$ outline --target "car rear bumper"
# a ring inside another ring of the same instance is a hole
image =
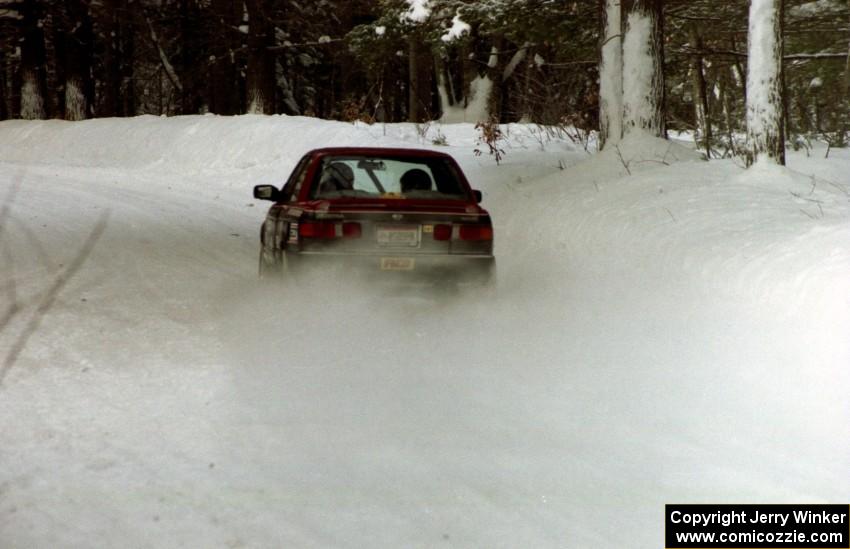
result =
[[[358,277],[369,280],[386,280],[432,282],[446,281],[484,283],[492,278],[495,268],[495,258],[491,255],[404,254],[402,250],[387,250],[383,253],[348,253],[286,252],[286,270],[300,276],[320,276],[324,273],[349,277]]]

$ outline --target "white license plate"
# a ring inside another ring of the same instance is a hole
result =
[[[384,271],[410,271],[415,269],[415,258],[401,258],[385,257],[380,259],[380,269]]]
[[[418,227],[377,227],[377,245],[391,247],[416,247],[419,245],[420,235]]]

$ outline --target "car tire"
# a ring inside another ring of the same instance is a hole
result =
[[[259,255],[258,277],[263,280],[279,279],[283,273],[284,269],[282,253],[277,250],[269,250],[262,246]]]

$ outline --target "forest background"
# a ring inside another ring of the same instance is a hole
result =
[[[689,130],[709,156],[725,157],[745,150],[748,50],[748,1],[742,0],[634,0],[619,2],[586,0],[113,0],[0,0],[0,119],[88,118],[142,115],[277,113],[366,122],[430,121],[503,123],[521,121],[562,129],[581,140],[600,128],[600,64],[603,47],[626,33],[605,33],[612,3],[623,13],[617,27],[628,25],[628,13],[639,9],[654,12],[659,50],[654,52],[661,76],[658,104],[663,119],[655,134]],[[782,49],[781,98],[783,141],[796,148],[807,147],[814,138],[839,147],[847,144],[850,114],[850,6],[846,0],[767,0],[777,8]]]

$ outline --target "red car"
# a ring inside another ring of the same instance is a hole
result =
[[[492,222],[489,213],[479,206],[481,192],[472,189],[456,162],[447,154],[426,150],[370,148],[326,148],[309,152],[299,161],[282,190],[268,184],[254,187],[254,198],[273,201],[261,229],[260,276],[276,274],[296,276],[307,266],[320,268],[343,265],[347,273],[383,274],[410,279],[425,279],[432,282],[485,282],[490,280],[494,267]]]

